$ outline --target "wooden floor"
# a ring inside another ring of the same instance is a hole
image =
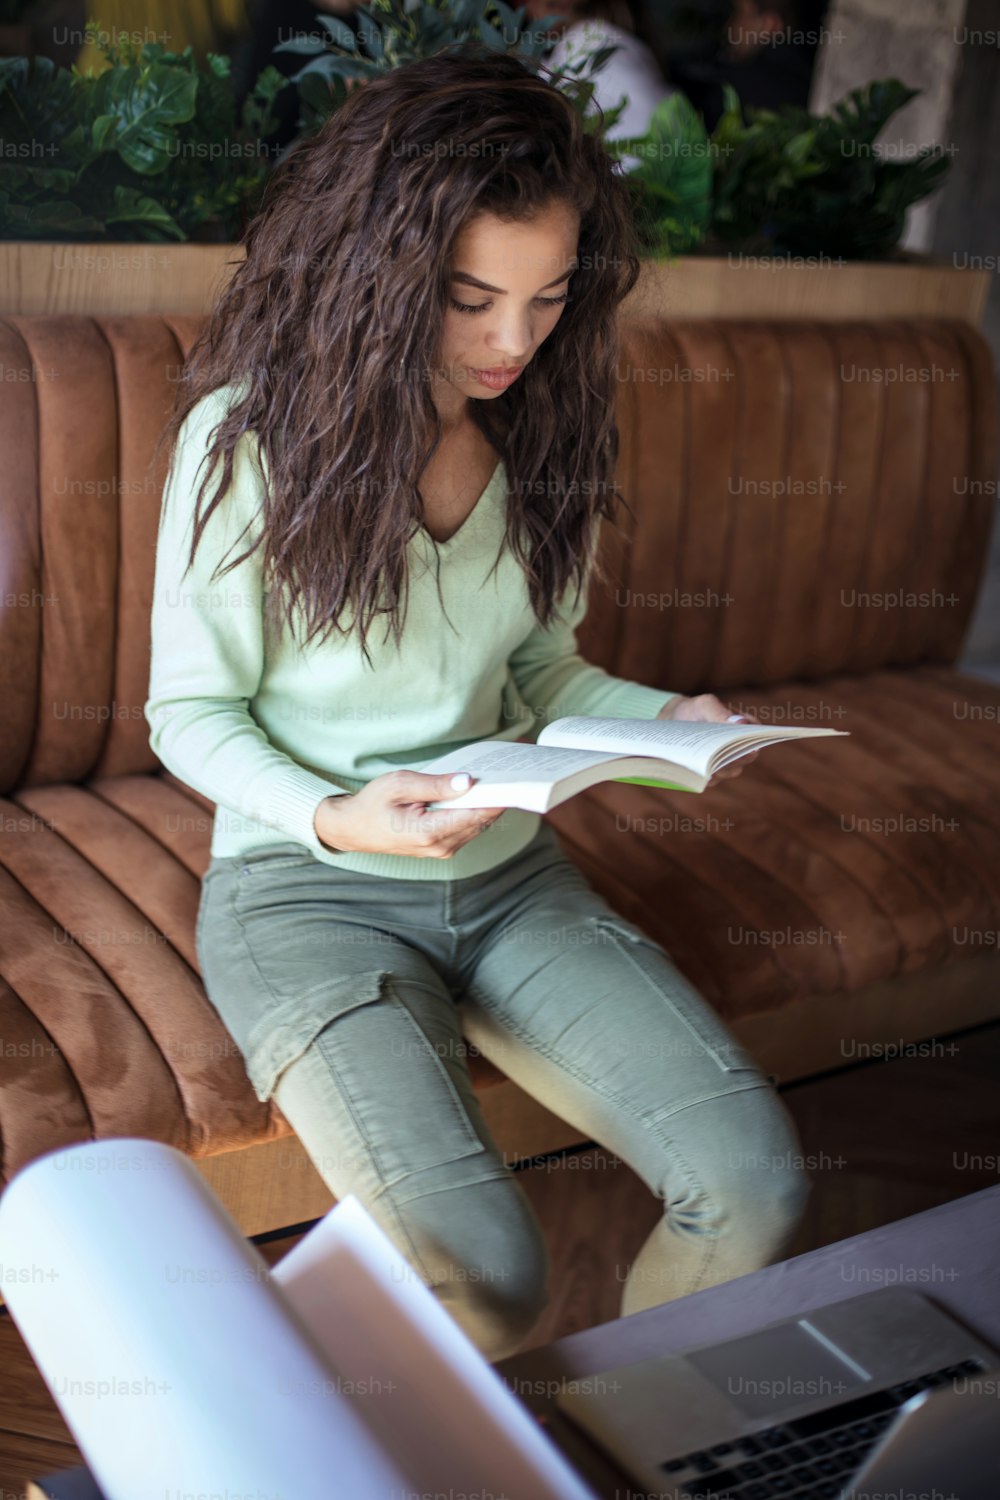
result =
[[[924,1054],[865,1063],[782,1091],[800,1130],[806,1163],[815,1183],[811,1203],[792,1252],[801,1253],[993,1185],[997,1173],[970,1165],[977,1155],[995,1163],[1000,1139],[997,1102],[1000,1083],[1000,1023],[923,1045]],[[622,1286],[615,1269],[629,1262],[657,1220],[658,1203],[629,1169],[597,1147],[534,1166],[519,1175],[545,1227],[552,1254],[555,1288],[551,1306],[532,1337],[531,1346],[617,1317]],[[25,1479],[78,1463],[77,1450],[8,1315],[0,1316],[0,1500],[21,1500]],[[287,1238],[260,1246],[270,1264],[279,1259],[295,1241]]]

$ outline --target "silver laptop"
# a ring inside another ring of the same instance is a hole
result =
[[[555,1396],[556,1407],[613,1459],[647,1497],[672,1500],[876,1500],[889,1495],[952,1500],[1000,1500],[1000,1355],[925,1297],[909,1289],[891,1287],[860,1295],[767,1326],[751,1334],[602,1372],[601,1379],[566,1384]]]

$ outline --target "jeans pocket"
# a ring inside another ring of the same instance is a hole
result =
[[[723,1071],[754,1073],[763,1080],[766,1076],[758,1063],[729,1030],[721,1017],[676,966],[668,953],[636,924],[609,910],[593,919],[598,928],[607,931],[652,983],[660,989],[667,1004],[691,1031],[707,1053]]]
[[[283,842],[253,848],[233,858],[240,876],[254,878],[262,874],[283,869],[314,867],[322,863],[308,847],[296,842]]]
[[[270,1097],[281,1074],[308,1049],[329,1022],[358,1008],[373,1004],[380,999],[386,971],[373,970],[338,976],[326,976],[293,997],[278,1001],[267,1008],[250,1030],[243,1049],[246,1069],[259,1099],[263,1102]]]
[[[326,979],[293,1003],[278,1007],[248,1038],[247,1071],[261,1100],[272,1094],[287,1069],[310,1052],[310,1066],[301,1078],[294,1074],[287,1079],[291,1090],[320,1089],[313,1063],[321,1061],[385,1185],[393,1186],[413,1174],[487,1151],[459,1091],[433,1041],[397,993],[392,970],[371,970]]]

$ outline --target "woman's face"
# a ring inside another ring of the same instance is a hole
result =
[[[464,227],[455,242],[438,362],[435,399],[443,417],[460,417],[466,398],[489,400],[511,386],[559,321],[567,295],[570,275],[577,263],[579,214],[562,200],[548,207],[530,222],[504,222],[488,212],[475,215]]]

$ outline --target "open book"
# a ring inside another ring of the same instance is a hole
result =
[[[117,1137],[55,1150],[21,1168],[0,1198],[0,1254],[7,1307],[88,1465],[29,1490],[31,1494],[127,1500],[163,1500],[164,1495],[279,1496],[289,1500],[396,1500],[427,1494],[505,1496],[509,1500],[597,1500],[580,1476],[353,1195],[340,1200],[272,1270],[245,1238],[189,1159],[170,1146],[145,1139]]]
[[[544,728],[533,744],[502,740],[484,740],[448,753],[418,768],[429,775],[465,770],[478,779],[465,794],[427,805],[432,808],[516,807],[543,814],[600,781],[624,781],[702,793],[717,771],[753,751],[784,742],[809,737],[841,735],[849,731],[811,727],[779,727],[758,724],[714,723],[573,716],[560,718]]]

